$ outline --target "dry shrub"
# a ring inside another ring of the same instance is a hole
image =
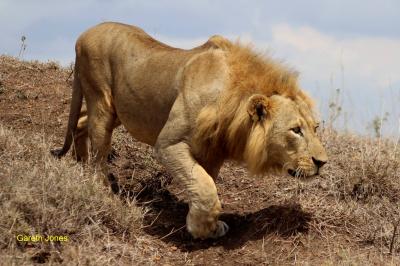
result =
[[[4,252],[5,262],[17,264],[33,262],[83,262],[90,258],[90,262],[103,264],[114,263],[125,260],[129,262],[136,256],[137,250],[145,240],[135,238],[136,233],[142,226],[143,210],[135,206],[133,200],[126,198],[121,200],[110,193],[96,177],[91,168],[74,163],[71,159],[56,160],[49,156],[49,147],[44,138],[39,135],[32,134],[19,135],[0,126],[0,160],[2,166],[0,170],[0,226],[0,252]],[[54,242],[50,244],[45,242],[20,242],[16,240],[16,235],[68,236],[69,242]]]
[[[313,223],[314,229],[320,232],[322,236],[328,237],[329,233],[345,235],[348,239],[362,245],[372,244],[385,254],[391,252],[399,255],[400,249],[400,239],[394,233],[394,226],[400,219],[400,152],[393,140],[372,138],[349,134],[340,134],[331,129],[326,129],[322,134],[330,159],[320,178],[310,185],[301,197],[300,201],[304,208],[313,211],[315,219]]]
[[[380,139],[360,136],[348,133],[339,133],[331,129],[325,129],[320,134],[329,156],[329,161],[323,169],[320,176],[308,182],[279,177],[270,177],[266,189],[269,203],[284,206],[289,202],[299,204],[303,212],[311,214],[311,218],[308,225],[308,235],[316,234],[325,244],[319,247],[318,256],[326,256],[325,262],[336,263],[360,263],[367,262],[400,264],[400,228],[397,228],[397,235],[394,229],[400,220],[400,151],[393,139]],[[312,243],[307,243],[308,250],[312,250]],[[368,253],[373,249],[374,253]]]

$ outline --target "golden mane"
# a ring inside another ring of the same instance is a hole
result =
[[[268,125],[264,123],[262,127],[254,127],[246,110],[249,97],[254,94],[261,94],[267,96],[278,95],[286,97],[294,101],[304,108],[312,111],[314,104],[310,97],[298,87],[298,74],[281,63],[253,50],[251,46],[244,46],[238,43],[232,43],[227,40],[223,42],[218,38],[218,46],[226,51],[227,61],[230,73],[230,85],[224,92],[216,106],[208,106],[201,111],[198,117],[192,141],[192,148],[199,158],[206,158],[211,161],[217,157],[232,159],[247,162],[249,170],[254,173],[260,173],[265,171],[265,165],[260,164],[266,160],[265,148],[268,138],[266,134]]]
[[[292,69],[264,54],[254,51],[251,45],[244,46],[238,43],[236,43],[227,47],[228,53],[227,52],[228,63],[230,67],[231,75],[231,89],[243,96],[250,93],[257,93],[262,94],[268,97],[276,94],[287,97],[295,101],[300,98],[302,100],[311,108],[313,108],[313,100],[301,90],[298,85],[298,73]]]

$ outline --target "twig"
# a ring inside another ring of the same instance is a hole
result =
[[[394,244],[396,236],[397,230],[397,228],[400,222],[400,220],[399,220],[395,223],[393,223],[394,228],[393,231],[393,235],[391,240],[389,254],[392,254]]]
[[[97,223],[92,219],[93,218],[87,215],[86,217],[93,223],[93,225],[97,226],[97,227],[104,235],[104,231],[100,228],[99,223]]]
[[[164,210],[161,210],[154,220],[149,224],[141,227],[143,229],[149,227],[151,227],[155,222],[163,211]]]
[[[71,77],[74,72],[74,71],[72,68],[66,80],[67,83],[68,81]]]
[[[171,231],[171,232],[164,236],[158,239],[161,240],[177,232],[185,227],[187,225],[183,225],[183,226],[174,231],[174,227]]]
[[[25,50],[26,50],[26,46],[25,42],[26,38],[27,37],[23,36],[21,38],[21,45],[18,57],[20,59],[22,58]]]
[[[147,188],[147,185],[144,185],[140,191],[133,197],[136,199],[137,199],[142,192]]]
[[[139,203],[142,205],[146,205],[156,202],[161,202],[162,200],[158,198],[153,199],[148,201],[142,202]]]
[[[9,233],[11,233],[15,223],[17,219],[16,217],[15,217],[13,222],[9,230]]]

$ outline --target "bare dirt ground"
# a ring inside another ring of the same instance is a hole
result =
[[[321,176],[306,184],[285,176],[268,176],[257,178],[249,176],[244,168],[227,162],[216,181],[223,207],[222,219],[230,225],[230,232],[219,240],[193,240],[184,228],[187,209],[184,191],[154,158],[151,147],[137,142],[121,127],[116,130],[113,139],[114,156],[110,160],[111,173],[119,179],[121,189],[119,195],[112,195],[95,182],[91,182],[91,168],[73,161],[70,155],[61,160],[55,160],[48,155],[50,148],[61,147],[64,138],[71,94],[71,70],[53,63],[25,62],[6,56],[0,56],[0,210],[2,214],[0,221],[0,256],[2,263],[15,265],[35,263],[88,264],[120,265],[124,264],[199,265],[275,265],[294,264],[363,265],[400,264],[400,232],[395,232],[400,220],[400,153],[395,140],[373,139],[347,134],[340,134],[330,129],[322,129],[321,136],[328,150],[330,159]],[[17,234],[63,234],[69,236],[70,241],[62,243],[21,243],[15,239]]]

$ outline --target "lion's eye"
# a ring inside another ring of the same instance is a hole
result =
[[[316,132],[319,127],[319,125],[316,125],[314,128],[314,132]]]
[[[303,136],[303,134],[300,127],[297,127],[290,129],[295,133],[301,136]]]

